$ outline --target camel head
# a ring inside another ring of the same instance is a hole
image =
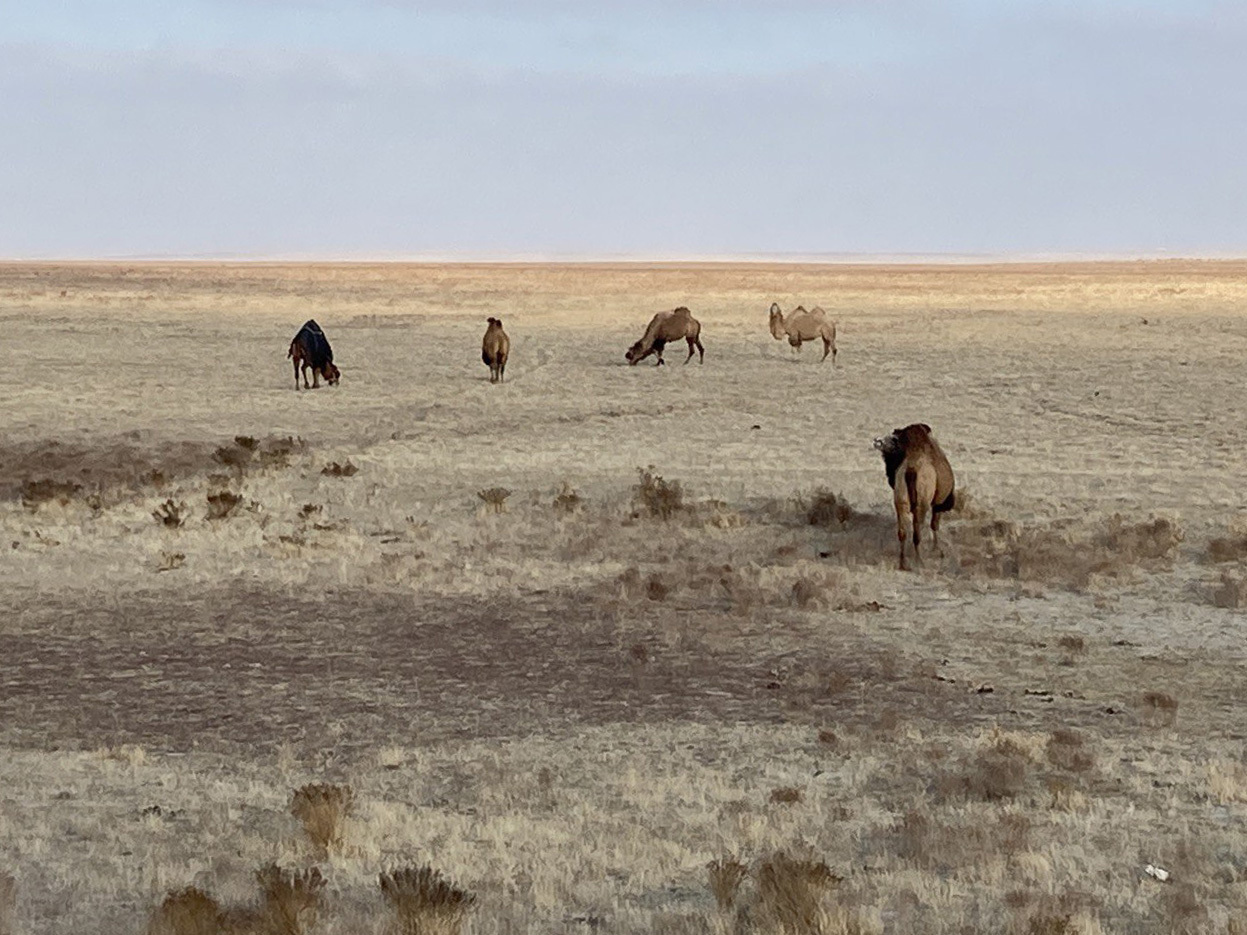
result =
[[[322,369],[322,375],[329,385],[337,385],[340,380],[340,370],[332,363],[326,363]]]
[[[773,302],[769,311],[769,325],[770,331],[775,339],[779,340],[785,336],[784,317],[781,309],[778,303]]]
[[[925,439],[930,438],[932,431],[929,425],[922,423],[915,423],[902,428],[897,428],[887,435],[874,440],[874,448],[882,453],[886,457],[899,453],[903,453],[913,444],[920,444]]]
[[[494,317],[490,317],[486,320],[490,328],[498,327],[502,327],[502,323],[500,319]]]
[[[641,354],[642,341],[637,341],[625,352],[625,358],[630,365],[634,365],[639,361]]]

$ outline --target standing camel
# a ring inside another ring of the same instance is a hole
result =
[[[888,484],[893,488],[899,546],[899,568],[905,571],[905,543],[908,525],[912,530],[914,561],[921,565],[920,545],[921,529],[930,510],[930,524],[935,546],[939,551],[938,531],[941,514],[955,507],[955,479],[951,466],[927,424],[918,423],[894,430],[889,435],[874,439],[874,446],[883,456]]]
[[[823,361],[830,353],[834,368],[836,361],[836,324],[827,319],[825,311],[818,307],[806,312],[803,306],[798,306],[789,316],[785,317],[778,303],[772,303],[769,314],[769,327],[774,339],[781,340],[786,337],[795,354],[799,352],[803,342],[821,339],[824,347]]]
[[[490,383],[503,382],[505,368],[509,354],[510,341],[508,336],[503,329],[501,320],[490,316],[483,340],[482,349],[482,361],[490,367]]]

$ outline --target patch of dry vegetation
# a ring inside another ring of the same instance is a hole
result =
[[[824,861],[792,857],[781,852],[761,862],[756,871],[758,899],[758,926],[763,931],[773,930],[794,935],[832,933],[828,921],[832,914],[831,899],[836,888],[843,878],[831,870]]]
[[[20,497],[24,506],[31,511],[36,510],[42,504],[54,501],[67,506],[82,489],[81,484],[65,481],[46,479],[24,481],[20,488]]]
[[[358,473],[358,467],[349,460],[340,463],[335,461],[330,463],[322,468],[321,475],[336,477],[350,477]]]
[[[347,820],[354,808],[355,794],[352,786],[318,783],[311,783],[297,789],[292,793],[290,809],[291,813],[301,824],[307,837],[320,856],[342,848]]]
[[[1029,526],[997,518],[958,523],[951,532],[961,570],[993,577],[1018,579],[1080,590],[1086,589],[1095,577],[1121,578],[1138,569],[1155,570],[1170,568],[1184,536],[1178,523],[1168,518],[1154,518],[1134,524],[1117,515],[1089,527],[1084,521],[1072,520]]]
[[[393,913],[393,932],[397,935],[458,935],[466,918],[476,899],[475,895],[458,887],[431,866],[401,868],[378,876],[380,889]]]
[[[207,519],[214,521],[226,519],[232,514],[243,501],[243,496],[227,490],[213,493],[207,495]]]
[[[1247,576],[1224,572],[1221,577],[1220,581],[1212,591],[1211,602],[1215,607],[1233,610],[1247,608]]]
[[[652,464],[646,468],[638,468],[638,482],[633,490],[633,501],[639,514],[668,521],[685,508],[683,487],[679,481],[669,481],[657,473]]]
[[[477,494],[478,498],[484,502],[493,512],[500,513],[504,511],[506,502],[513,492],[507,488],[499,487],[491,487],[489,488],[480,490]]]
[[[185,502],[176,502],[172,499],[168,499],[152,511],[152,517],[164,527],[174,529],[181,527],[187,521],[187,506]]]
[[[17,882],[12,875],[5,872],[0,872],[0,935],[16,935]]]
[[[820,487],[810,497],[808,502],[798,499],[798,508],[804,510],[806,521],[809,525],[835,528],[844,526],[857,518],[861,515],[848,503],[844,496]]]
[[[707,863],[707,869],[710,889],[715,898],[718,908],[725,911],[731,909],[735,903],[740,887],[749,872],[747,866],[734,858],[723,858]]]
[[[191,886],[169,894],[153,914],[147,929],[147,935],[221,935],[225,927],[225,916],[218,901],[199,888]]]
[[[285,869],[271,863],[256,872],[256,879],[260,889],[261,899],[260,919],[263,935],[307,935],[315,925],[321,911],[325,881],[319,869],[315,867],[301,871]]]
[[[569,515],[576,513],[583,505],[583,499],[577,491],[567,482],[563,482],[552,503],[553,510],[558,514]]]

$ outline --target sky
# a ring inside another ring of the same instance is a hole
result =
[[[11,5],[0,19],[0,257],[678,258],[852,255],[1247,255],[1247,4],[1215,0],[522,0],[45,0]]]

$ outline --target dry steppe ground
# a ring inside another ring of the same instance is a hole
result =
[[[257,868],[321,869],[320,914],[278,924],[234,911],[236,930],[338,934],[395,931],[378,873],[428,864],[477,897],[462,919],[472,933],[1241,933],[1247,930],[1247,683],[1244,679],[1247,542],[1243,452],[1247,444],[1247,263],[1179,261],[995,266],[38,264],[0,266],[0,607],[0,932],[142,933],[166,894],[194,884],[227,909],[255,901]],[[945,552],[914,573],[897,572],[889,495],[872,438],[913,420],[931,423],[958,472],[964,505],[945,525]],[[622,354],[655,311],[687,303],[703,323],[706,364],[626,367]],[[823,305],[839,323],[840,366],[820,365],[811,346],[797,359],[765,329],[770,301]],[[314,781],[350,786],[355,796],[340,839],[318,849],[291,814],[292,790]],[[344,375],[340,387],[295,393],[285,348],[308,317],[325,327]],[[513,340],[506,385],[492,386],[478,353],[487,315],[501,316]],[[459,917],[444,914],[406,931],[452,931]]]

